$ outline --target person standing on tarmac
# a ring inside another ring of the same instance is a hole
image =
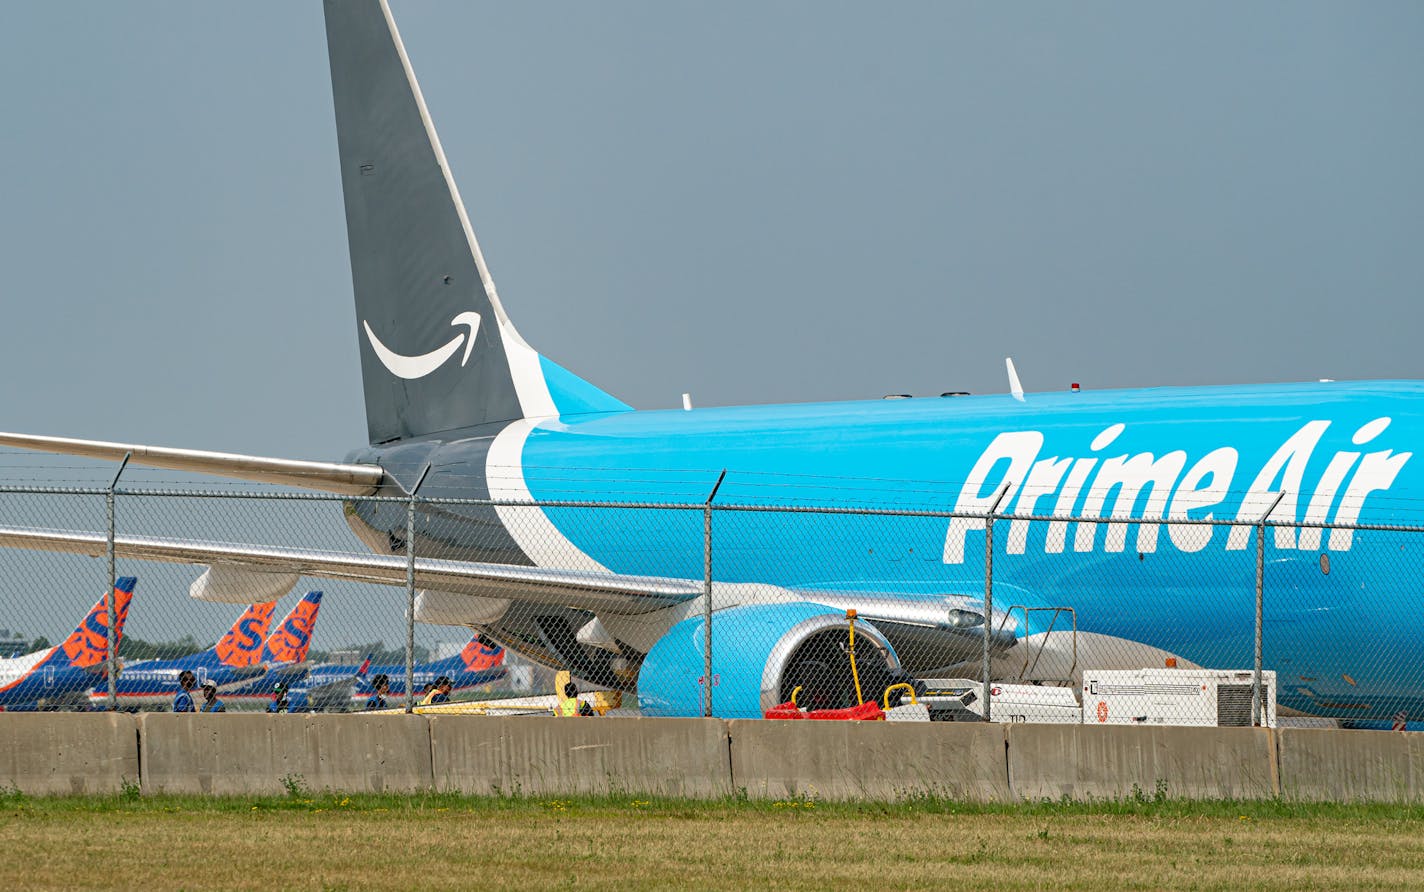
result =
[[[201,684],[202,703],[199,705],[198,712],[207,713],[218,713],[225,712],[225,705],[217,697],[217,685],[215,681],[208,679]]]
[[[287,695],[286,685],[279,682],[274,685],[272,699],[266,707],[266,712],[274,714],[279,713],[284,713],[289,711],[289,701]]]
[[[449,702],[453,683],[449,677],[442,675],[436,679],[429,693],[420,705],[431,705]]]
[[[590,716],[594,715],[594,710],[589,704],[578,699],[579,691],[573,680],[565,683],[563,690],[556,709],[556,715],[564,717]]]
[[[366,702],[365,709],[369,711],[382,709],[386,708],[386,696],[389,690],[389,677],[383,673],[375,676],[372,682],[373,693]]]
[[[196,711],[191,692],[196,685],[196,675],[190,670],[182,670],[178,677],[180,691],[175,695],[171,710],[175,713],[191,713]]]

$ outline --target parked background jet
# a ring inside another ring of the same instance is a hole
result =
[[[169,704],[179,689],[178,676],[184,670],[194,671],[199,683],[212,679],[222,691],[267,671],[261,661],[276,602],[259,602],[249,606],[215,645],[201,652],[178,658],[145,660],[123,665],[116,684],[117,699],[121,705],[131,707]],[[105,703],[108,694],[107,683],[90,690],[90,703]]]
[[[255,678],[249,677],[224,692],[223,700],[230,705],[260,702],[269,699],[274,685],[279,682],[289,686],[305,675],[308,669],[306,662],[320,609],[323,592],[314,590],[307,593],[272,631],[262,646],[258,666],[263,671]]]
[[[1424,712],[1424,667],[1414,658],[1424,625],[1409,574],[1379,572],[1409,553],[1402,535],[1319,530],[1319,524],[1404,524],[1424,521],[1424,469],[1409,450],[1424,439],[1424,384],[1410,381],[1343,382],[713,408],[640,412],[539,354],[517,332],[497,292],[385,1],[326,2],[326,22],[369,442],[337,464],[17,435],[0,436],[0,443],[226,476],[350,495],[400,496],[419,478],[422,496],[496,502],[416,511],[417,620],[472,627],[529,658],[603,685],[637,691],[645,714],[700,715],[704,696],[702,527],[692,513],[542,507],[552,501],[605,493],[632,502],[703,502],[726,473],[718,505],[885,506],[924,498],[963,517],[745,514],[718,526],[716,576],[710,588],[716,715],[754,717],[814,678],[844,674],[844,611],[855,607],[863,622],[862,676],[881,681],[902,668],[924,676],[978,657],[985,643],[1003,666],[1047,634],[1040,622],[984,606],[984,515],[994,506],[1015,518],[995,541],[996,604],[1076,609],[1075,665],[1105,668],[1159,665],[1164,654],[1202,665],[1245,666],[1252,652],[1249,543],[1262,518],[1317,525],[1313,530],[1274,529],[1266,538],[1271,571],[1292,576],[1292,599],[1268,601],[1265,666],[1316,679],[1309,688],[1281,685],[1282,706],[1361,720]],[[201,599],[246,603],[303,575],[403,586],[407,576],[405,504],[350,500],[344,518],[371,551],[369,557],[311,549],[118,536],[113,546],[120,557],[208,565],[189,593]],[[98,555],[107,547],[101,534],[1,529],[0,545]],[[735,259],[715,255],[719,279],[738,287]],[[1207,518],[1236,521],[1232,530],[1188,525]]]
[[[324,710],[362,709],[374,691],[371,683],[376,676],[384,674],[389,678],[388,706],[395,706],[404,699],[406,673],[405,664],[372,664],[368,662],[359,667],[327,665],[313,666],[303,678],[293,684],[290,694],[295,709],[299,698],[304,708]],[[443,659],[415,664],[413,673],[414,689],[419,697],[426,685],[445,675],[452,681],[453,693],[470,690],[500,680],[507,675],[504,649],[476,634],[459,653]]]
[[[8,710],[89,708],[88,691],[94,684],[96,677],[106,677],[105,669],[108,652],[108,595],[99,600],[70,635],[63,642],[51,648],[0,661],[0,706]],[[113,591],[115,610],[114,634],[116,645],[120,640],[136,581],[134,577],[119,578]]]

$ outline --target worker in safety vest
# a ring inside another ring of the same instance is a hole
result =
[[[449,702],[452,689],[452,682],[449,677],[442,675],[436,679],[431,688],[422,701],[420,705],[432,705]]]
[[[556,710],[556,715],[562,717],[590,716],[595,715],[592,707],[578,699],[578,688],[572,681],[568,681],[563,686]]]
[[[556,714],[561,717],[573,717],[578,715],[577,686],[571,681],[564,684],[559,696]]]

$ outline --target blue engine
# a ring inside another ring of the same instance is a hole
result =
[[[712,619],[712,698],[714,714],[722,718],[761,718],[765,710],[790,699],[793,689],[800,687],[797,703],[814,708],[838,708],[856,704],[848,650],[848,623],[843,613],[810,601],[777,604],[735,607],[715,612]],[[704,714],[704,618],[699,616],[678,623],[652,647],[642,665],[638,683],[639,704],[645,716],[700,716]],[[856,623],[856,665],[865,699],[877,699],[888,684],[900,678],[900,662],[889,642],[867,621]]]

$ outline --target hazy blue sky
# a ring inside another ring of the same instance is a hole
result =
[[[1013,354],[1028,389],[1424,375],[1418,341],[1424,292],[1424,7],[1417,3],[995,4],[499,4],[392,4],[502,296],[527,341],[637,407],[673,407],[685,389],[702,405],[1005,390],[1002,356]],[[0,336],[3,429],[336,459],[365,436],[321,4],[285,1],[235,4],[69,2],[8,5],[0,42],[0,278],[6,312]]]
[[[1424,309],[1424,5],[1417,3],[713,3],[394,3],[398,21],[503,300],[526,340],[555,360],[638,407],[674,407],[685,390],[703,405],[1006,390],[1002,357],[1013,354],[1027,389],[1424,376],[1418,341]],[[340,458],[366,435],[320,3],[274,0],[233,4],[75,2],[7,4],[0,34],[0,376],[0,429],[315,458]]]

